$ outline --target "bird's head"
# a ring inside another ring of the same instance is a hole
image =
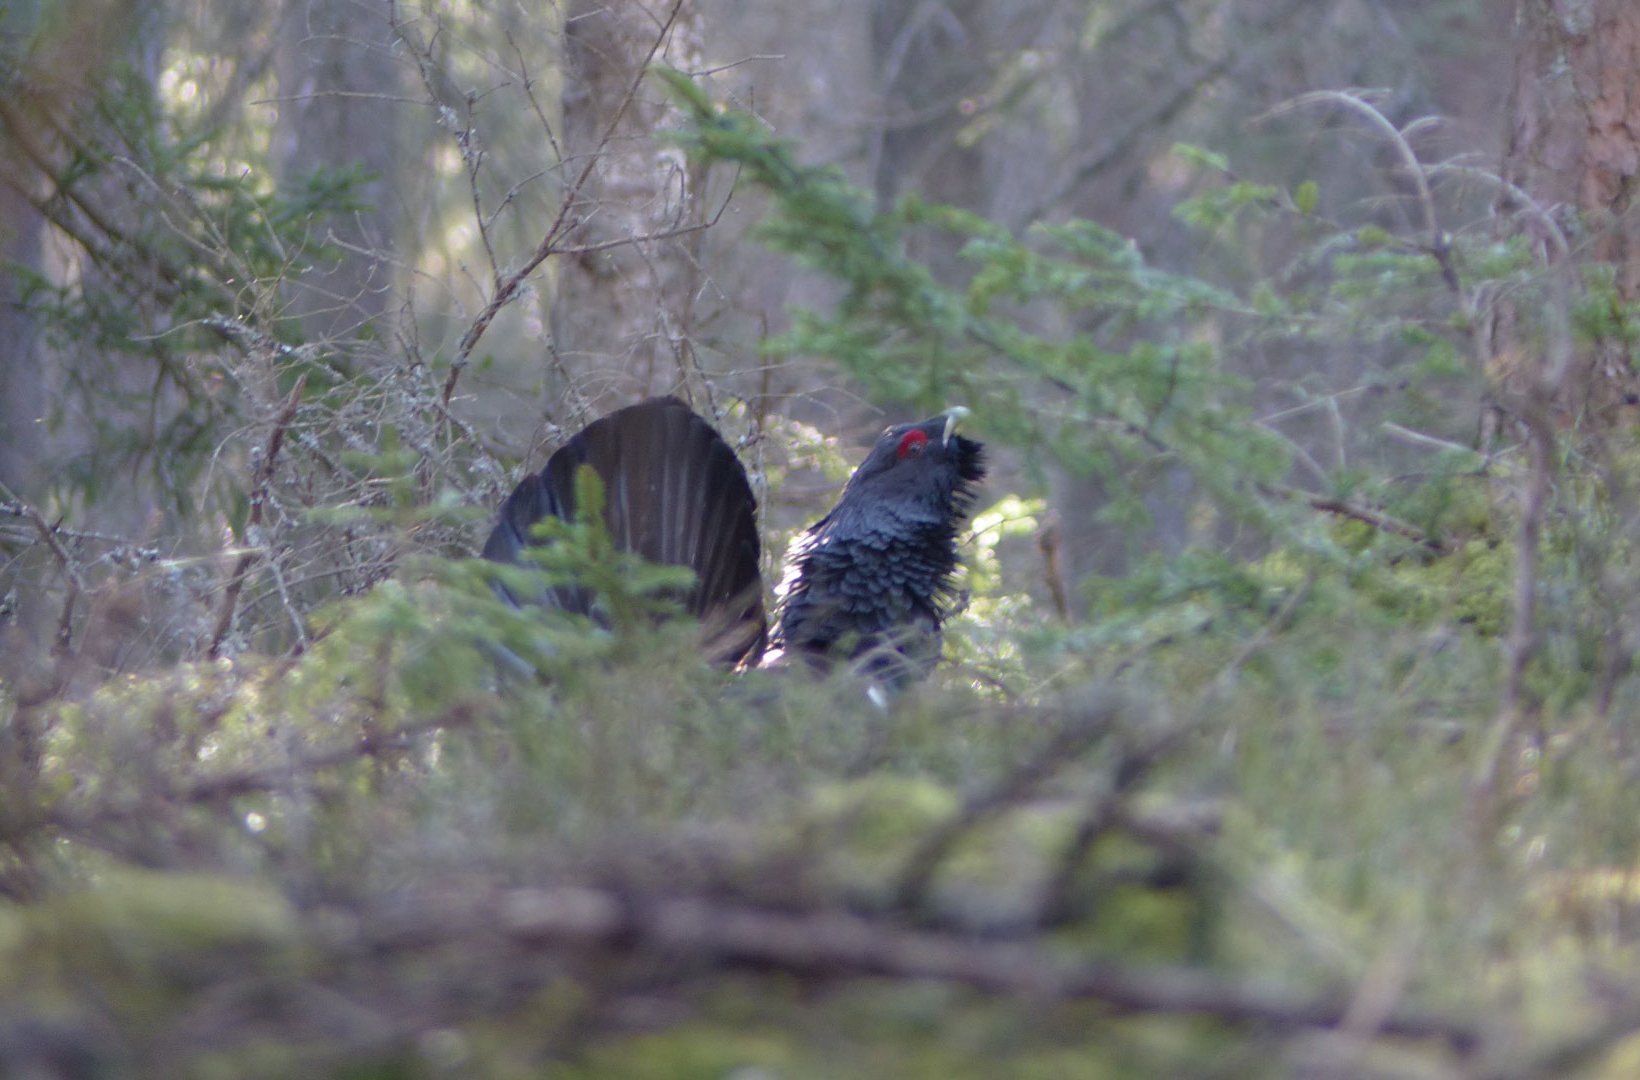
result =
[[[900,425],[886,429],[847,483],[839,504],[858,503],[888,505],[952,520],[965,515],[971,507],[977,483],[985,476],[983,444],[955,433],[957,426],[970,410],[958,407],[919,423]]]

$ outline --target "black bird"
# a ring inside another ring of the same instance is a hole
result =
[[[957,530],[972,508],[975,487],[985,473],[982,444],[953,433],[965,410],[954,410],[925,422],[888,428],[847,482],[836,506],[798,539],[789,555],[776,646],[822,667],[838,660],[857,662],[865,674],[896,687],[927,675],[942,655],[942,624],[956,607]]]
[[[604,520],[615,545],[653,562],[689,567],[696,580],[683,605],[708,628],[709,654],[725,664],[750,666],[785,654],[823,670],[845,661],[894,688],[928,673],[941,655],[941,626],[955,608],[956,539],[985,471],[981,443],[954,434],[964,409],[886,430],[848,482],[836,506],[799,538],[788,561],[779,622],[771,642],[762,601],[755,500],[739,460],[713,428],[678,399],[665,396],[624,408],[588,425],[554,454],[540,472],[525,478],[504,504],[483,552],[484,558],[512,563],[533,539],[530,528],[545,517],[574,518],[574,474],[582,463],[595,469],[605,488]],[[590,615],[593,601],[583,590],[559,587],[528,599],[502,592],[516,606],[525,600]]]
[[[664,396],[624,408],[587,425],[553,454],[540,472],[526,477],[506,500],[481,554],[488,560],[516,563],[523,547],[535,543],[531,527],[549,516],[573,521],[576,509],[575,474],[580,465],[592,466],[604,486],[604,522],[614,545],[654,563],[683,566],[695,572],[695,582],[684,600],[684,609],[709,628],[708,655],[731,665],[755,663],[765,650],[767,630],[763,601],[755,499],[740,461],[715,430],[677,398]],[[498,585],[503,598],[520,607],[525,601],[592,616],[594,598],[580,588],[557,587],[525,599]]]

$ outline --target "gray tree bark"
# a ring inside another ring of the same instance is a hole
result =
[[[693,295],[699,281],[698,234],[679,231],[702,223],[701,178],[693,174],[682,153],[655,137],[673,122],[673,112],[657,85],[639,79],[647,63],[663,63],[686,72],[700,68],[700,28],[692,3],[656,0],[610,4],[597,0],[575,0],[567,12],[563,137],[566,184],[573,184],[590,161],[593,169],[575,197],[568,246],[602,250],[573,252],[555,263],[556,282],[551,311],[552,378],[548,380],[549,399],[569,399],[579,410],[606,411],[608,407],[689,384],[697,367],[692,345]]]
[[[1583,212],[1595,246],[1593,254],[1617,266],[1619,289],[1627,300],[1640,293],[1640,217],[1633,200],[1640,175],[1640,7],[1629,0],[1519,0],[1516,19],[1521,31],[1509,141],[1504,172],[1546,205],[1563,205]]]
[[[17,492],[33,498],[40,465],[41,419],[46,404],[44,362],[37,345],[37,328],[23,304],[18,273],[10,270],[0,276],[0,482]],[[0,184],[0,260],[8,267],[22,267],[39,271],[43,221],[26,199],[9,187]]]
[[[391,302],[394,221],[398,216],[395,179],[402,160],[397,130],[403,73],[393,56],[393,34],[384,8],[351,0],[297,0],[282,32],[282,41],[275,63],[280,99],[273,156],[283,183],[319,167],[361,167],[372,177],[360,193],[367,207],[331,225],[330,237],[342,247],[341,255],[293,274],[292,311],[304,317],[309,337],[343,338],[386,313]]]
[[[1640,6],[1629,0],[1517,0],[1516,16],[1519,39],[1503,176],[1528,193],[1568,232],[1572,246],[1613,267],[1618,300],[1630,304],[1640,297],[1640,208],[1634,199],[1640,175]],[[1571,414],[1616,417],[1613,406],[1633,405],[1640,389],[1628,341],[1598,338],[1587,356],[1579,358],[1559,379],[1557,407]],[[1503,350],[1514,347],[1507,325],[1500,335]],[[1545,237],[1550,259],[1557,256]]]

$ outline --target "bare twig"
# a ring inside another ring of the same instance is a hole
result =
[[[1407,173],[1414,183],[1431,246],[1440,246],[1442,238],[1433,198],[1424,168],[1404,133],[1359,92],[1323,90],[1298,95],[1280,104],[1254,119],[1254,124],[1312,105],[1330,105],[1343,108],[1363,118],[1383,135],[1395,149]]]
[[[0,484],[0,493],[7,498],[7,506],[30,523],[42,542],[56,560],[64,573],[66,584],[64,599],[55,636],[55,651],[60,655],[66,655],[72,650],[72,623],[75,605],[84,588],[84,583],[76,563],[62,544],[59,535],[59,526],[49,524],[37,508],[19,498],[5,484]]]
[[[1558,440],[1553,414],[1574,360],[1571,314],[1576,275],[1563,247],[1544,253],[1549,294],[1545,307],[1545,346],[1529,364],[1516,413],[1525,430],[1529,456],[1528,469],[1521,482],[1521,516],[1517,541],[1513,611],[1505,650],[1507,669],[1497,711],[1482,745],[1476,771],[1469,788],[1471,825],[1483,842],[1496,825],[1499,808],[1499,776],[1511,744],[1530,710],[1525,674],[1540,645],[1537,629],[1538,551],[1552,490]],[[1551,236],[1564,240],[1556,229]]]
[[[1287,498],[1304,501],[1315,510],[1359,521],[1380,531],[1404,537],[1437,554],[1449,554],[1450,544],[1412,525],[1376,510],[1350,503],[1340,499],[1324,496],[1277,484],[1261,485],[1267,492]]]
[[[1555,436],[1546,398],[1529,404],[1523,419],[1527,429],[1530,457],[1516,551],[1513,609],[1510,629],[1505,645],[1506,675],[1497,710],[1480,751],[1477,770],[1470,787],[1472,825],[1483,838],[1491,833],[1498,811],[1498,778],[1513,738],[1527,717],[1526,672],[1539,647],[1536,626],[1539,545],[1551,487]]]
[[[1486,455],[1472,447],[1436,437],[1423,432],[1416,431],[1387,420],[1378,425],[1385,434],[1405,443],[1444,453],[1459,455],[1471,460],[1477,472],[1484,471],[1488,465]]]
[[[567,225],[571,211],[577,207],[579,196],[608,146],[619,124],[628,111],[653,59],[670,32],[683,6],[683,0],[674,0],[643,62],[629,84],[620,103],[606,125],[597,145],[561,202],[558,212],[531,256],[518,268],[504,277],[498,277],[492,297],[466,331],[459,343],[441,394],[441,405],[447,408],[463,371],[469,362],[473,350],[498,313],[517,296],[524,282],[556,249],[555,245]]]
[[[1474,363],[1477,370],[1484,370],[1488,361],[1477,316],[1476,299],[1473,290],[1465,287],[1455,258],[1450,235],[1442,228],[1429,180],[1435,168],[1425,166],[1411,145],[1410,134],[1427,124],[1427,117],[1399,129],[1359,91],[1317,91],[1292,98],[1259,117],[1256,122],[1296,109],[1319,104],[1341,107],[1364,118],[1389,141],[1414,185],[1426,235],[1423,251],[1436,261],[1443,280],[1458,306],[1468,333]]]
[[[161,558],[160,549],[138,543],[125,536],[88,530],[69,528],[59,523],[51,527],[56,536],[80,543],[95,543],[104,545],[114,550],[118,559],[139,560],[143,562],[155,562]],[[10,516],[29,520],[39,512],[25,501],[0,501],[0,516]],[[5,490],[2,484],[0,490]]]
[[[1546,210],[1522,188],[1488,170],[1451,162],[1442,162],[1428,166],[1429,175],[1437,177],[1452,175],[1468,180],[1479,180],[1496,186],[1508,202],[1523,209],[1536,222],[1550,242],[1555,257],[1561,259],[1571,256],[1570,245],[1563,230],[1550,213]]]
[[[223,596],[207,654],[211,658],[218,657],[231,627],[238,599],[250,571],[260,553],[255,537],[262,524],[265,505],[275,473],[276,462],[288,428],[294,419],[305,387],[306,374],[298,377],[295,385],[274,420],[267,443],[253,478],[246,527],[246,538],[249,546],[239,555]]]
[[[400,18],[396,3],[389,3],[389,20],[393,31],[413,58],[424,89],[434,105],[440,126],[447,130],[456,143],[461,155],[476,227],[489,264],[492,280],[500,280],[501,272],[490,234],[490,227],[493,217],[484,213],[479,184],[485,153],[478,141],[477,128],[473,113],[476,95],[465,95],[462,103],[465,113],[464,120],[458,123],[454,105],[448,100],[457,96],[439,77],[442,73],[433,62],[431,43],[414,38],[409,26]],[[432,41],[436,41],[443,28],[437,25]]]
[[[1044,578],[1056,612],[1064,623],[1070,623],[1072,619],[1067,588],[1065,584],[1061,555],[1063,546],[1062,526],[1057,511],[1049,510],[1037,534],[1037,544],[1043,560]]]

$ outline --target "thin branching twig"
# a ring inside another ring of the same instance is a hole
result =
[[[78,565],[60,541],[59,526],[50,524],[35,506],[20,499],[8,488],[0,483],[0,492],[7,500],[6,505],[30,523],[40,540],[50,552],[64,574],[66,585],[54,640],[55,651],[60,655],[67,655],[72,652],[74,608],[85,587]]]
[[[212,659],[219,656],[232,624],[238,599],[251,569],[261,553],[258,536],[263,522],[264,510],[273,480],[278,456],[289,428],[295,418],[306,382],[306,375],[301,375],[273,421],[271,431],[252,480],[245,534],[248,545],[239,555],[232,571],[220,605],[207,652]]]
[[[517,269],[496,279],[491,297],[464,333],[458,345],[440,396],[441,405],[448,407],[462,373],[469,362],[473,350],[499,312],[517,296],[523,284],[545,260],[556,252],[558,239],[568,225],[571,212],[577,208],[580,194],[588,182],[632,103],[654,57],[664,43],[678,17],[684,0],[674,0],[642,63],[630,82],[620,103],[609,119],[599,140],[576,179],[562,199],[557,214],[531,255]]]

